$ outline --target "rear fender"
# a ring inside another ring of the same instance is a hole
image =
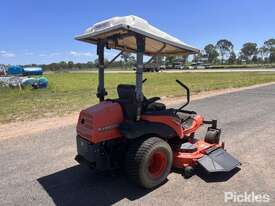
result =
[[[120,131],[124,137],[125,137],[128,139],[133,139],[144,136],[149,135],[155,135],[162,138],[171,138],[176,136],[176,132],[170,127],[164,124],[151,122],[146,121],[142,121],[134,122],[130,121],[132,122],[123,122],[120,126]]]

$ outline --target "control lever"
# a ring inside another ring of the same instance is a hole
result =
[[[179,80],[176,80],[176,81],[179,85],[185,89],[187,94],[186,93],[187,100],[188,101],[177,110],[180,110],[186,106],[190,103],[190,91],[188,87]]]

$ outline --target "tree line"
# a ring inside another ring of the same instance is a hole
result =
[[[248,42],[244,43],[239,53],[237,55],[234,50],[234,46],[232,42],[226,39],[219,40],[215,45],[211,44],[206,45],[201,53],[199,53],[197,58],[203,57],[207,58],[208,63],[215,64],[238,64],[247,63],[245,64],[252,63],[254,64],[259,63],[275,63],[275,39],[272,38],[265,41],[262,46],[258,46],[255,42]]]
[[[272,38],[265,41],[262,45],[258,45],[253,42],[245,42],[242,46],[238,54],[234,50],[234,46],[232,42],[226,39],[221,39],[215,44],[210,44],[206,45],[202,51],[198,54],[196,54],[192,60],[193,62],[200,61],[202,58],[206,62],[210,64],[226,64],[230,65],[237,64],[262,64],[275,63],[275,39]],[[54,71],[65,70],[84,70],[94,68],[96,68],[98,61],[96,58],[94,61],[90,61],[86,63],[75,63],[71,61],[62,61],[58,63],[44,64],[40,65],[32,64],[23,66],[39,66],[46,70]],[[109,65],[109,60],[105,59],[105,64],[110,68],[130,68],[134,66],[136,62],[135,55],[127,53],[123,53],[120,59],[116,61]],[[187,57],[174,57],[170,56],[168,57],[161,57],[160,62],[167,65],[172,64],[176,61],[180,61],[185,63],[189,62]],[[157,58],[154,58],[152,62],[156,62]]]
[[[41,67],[45,70],[48,71],[54,71],[73,70],[86,70],[96,68],[98,63],[98,59],[93,60],[95,61],[89,61],[86,63],[75,63],[72,61],[62,61],[57,63],[43,64],[35,64],[21,65],[24,67]],[[127,68],[131,68],[134,64],[135,66],[135,56],[131,54],[127,53],[123,53],[120,60],[112,62],[112,64],[109,64],[109,60],[107,59],[105,59],[105,65],[108,65],[108,68],[122,68],[126,69]]]

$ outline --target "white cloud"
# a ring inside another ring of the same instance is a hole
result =
[[[42,53],[37,56],[41,57],[52,57],[61,55],[61,53],[57,52],[54,52],[50,53]]]
[[[93,57],[94,55],[94,53],[90,52],[82,52],[70,51],[69,54],[76,57],[82,57],[80,56],[89,57]]]
[[[32,52],[25,52],[24,55],[31,56],[35,54]]]
[[[9,58],[17,56],[16,55],[16,54],[2,50],[1,52],[0,50],[0,57],[4,57]]]
[[[54,53],[50,53],[49,56],[58,56],[62,53],[56,52],[52,52]]]

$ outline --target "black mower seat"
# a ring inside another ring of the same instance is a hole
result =
[[[146,110],[153,111],[162,111],[166,109],[166,106],[162,103],[158,102],[154,102],[154,103],[149,104],[146,109]]]
[[[133,85],[123,84],[119,84],[117,87],[117,91],[119,99],[129,100],[133,102],[134,101],[136,101],[135,94],[135,86]]]
[[[117,101],[121,106],[126,120],[135,120],[137,115],[137,103],[135,95],[135,86],[133,85],[121,84],[117,86],[117,89],[118,97]]]
[[[118,97],[120,97],[116,100],[121,104],[125,117],[129,120],[133,120],[136,118],[137,112],[137,103],[135,95],[135,88],[137,88],[133,85],[124,84],[120,84],[117,88]],[[153,97],[149,99],[147,99],[144,95],[143,100],[143,106],[142,111],[148,111],[146,110],[152,111],[156,111],[165,110],[166,108],[167,107],[163,104],[158,102],[154,102],[160,99],[159,97]]]

